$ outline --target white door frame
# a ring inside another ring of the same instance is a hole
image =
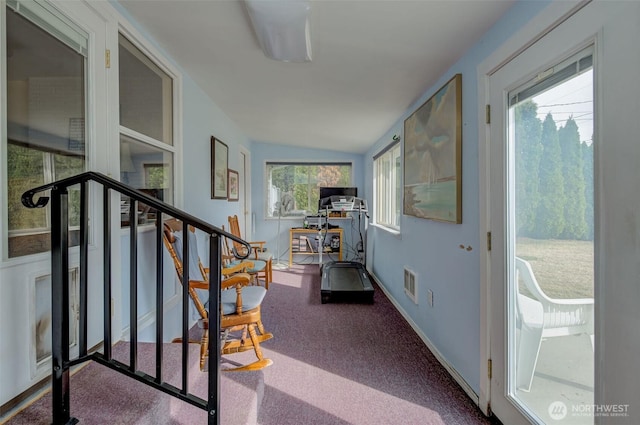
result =
[[[491,411],[491,383],[490,374],[495,367],[505,367],[499,363],[489,366],[491,358],[491,323],[492,301],[490,294],[490,284],[492,277],[490,265],[491,259],[488,234],[492,232],[492,244],[503,243],[496,235],[496,230],[491,227],[491,205],[490,201],[491,189],[490,175],[491,165],[491,153],[490,149],[491,127],[487,122],[487,115],[484,107],[479,107],[479,182],[480,190],[479,203],[481,254],[480,252],[481,303],[480,356],[480,370],[488,373],[481,373],[479,397],[479,406],[486,415]],[[591,1],[562,1],[552,3],[523,27],[520,31],[510,38],[498,49],[478,66],[478,97],[480,104],[490,105],[489,78],[496,72],[575,13]],[[499,113],[500,107],[496,105],[493,113]],[[507,423],[511,423],[505,418],[499,418]],[[494,127],[493,131],[504,131]]]
[[[245,238],[247,240],[251,240],[254,229],[252,225],[251,202],[251,155],[249,150],[242,146],[240,146],[240,161],[241,167],[239,180],[240,194],[240,221],[241,233]]]
[[[540,40],[542,46],[550,47],[542,37],[555,29],[562,37],[564,46],[552,45],[550,50],[576,48],[590,40],[595,40],[594,82],[595,86],[594,111],[594,148],[595,280],[595,366],[594,409],[614,409],[623,414],[612,416],[595,415],[595,423],[612,424],[640,423],[640,409],[637,402],[640,386],[636,365],[640,344],[638,297],[638,270],[640,246],[640,194],[636,188],[640,179],[640,145],[636,142],[640,130],[640,122],[637,118],[637,100],[640,95],[640,88],[635,83],[640,65],[640,50],[636,47],[640,35],[640,2],[611,2],[594,0],[576,10],[571,9],[577,4],[561,1],[553,2],[516,35],[478,67],[479,99],[489,101],[489,78],[527,48],[537,49],[534,43]],[[491,349],[503,332],[491,330],[492,319],[498,317],[504,303],[495,293],[496,284],[504,286],[504,270],[492,270],[491,264],[501,269],[497,257],[502,255],[498,246],[505,243],[501,230],[492,225],[492,190],[504,191],[503,187],[490,185],[491,155],[491,136],[502,139],[504,130],[501,125],[485,124],[484,109],[479,120],[484,132],[479,133],[480,228],[483,245],[480,255],[481,280],[481,358],[483,371],[492,353]],[[492,380],[483,374],[480,381],[480,406],[485,411],[498,411],[497,399],[504,398],[503,389],[496,382],[496,371],[506,366],[494,357],[493,362],[494,390],[501,393],[491,394]],[[509,424],[526,423],[524,416],[497,415],[502,421]],[[493,232],[493,251],[487,251],[486,232]],[[497,105],[492,115],[500,114],[505,106]],[[575,19],[563,25],[575,11]]]

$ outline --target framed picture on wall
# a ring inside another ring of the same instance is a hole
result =
[[[231,169],[228,169],[228,201],[239,201],[239,172]]]
[[[462,75],[458,73],[404,121],[404,176],[403,211],[405,215],[453,223],[462,223],[462,177],[461,173],[462,159],[461,151],[462,143]]]
[[[227,199],[228,189],[228,146],[218,139],[211,135],[211,199]]]

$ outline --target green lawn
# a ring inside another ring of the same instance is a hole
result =
[[[516,243],[516,255],[526,260],[530,263],[539,284],[545,293],[551,298],[576,298],[593,297],[594,267],[593,241],[561,240],[539,240],[524,238],[519,238]]]

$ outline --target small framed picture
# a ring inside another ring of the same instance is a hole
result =
[[[228,180],[228,146],[224,143],[213,136],[211,136],[211,199],[227,199],[227,194],[228,190],[227,186]]]
[[[228,168],[228,185],[227,183],[228,190],[228,194],[227,196],[229,201],[239,201],[239,172]]]

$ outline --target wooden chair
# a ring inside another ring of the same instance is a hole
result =
[[[265,278],[267,264],[265,261],[253,259],[249,260],[241,260],[235,255],[233,250],[234,246],[229,238],[224,237],[222,245],[222,263],[223,267],[233,267],[243,261],[247,266],[245,272],[251,275],[253,284],[259,285],[261,277]],[[264,287],[268,290],[268,284],[266,279],[262,279],[265,283]],[[221,230],[225,230],[225,226],[223,225]]]
[[[266,267],[263,272],[257,274],[264,279],[267,290],[271,281],[272,282],[272,256],[271,252],[267,252],[265,247],[266,241],[254,241],[249,243],[253,248],[253,253],[249,258],[266,262]],[[229,232],[237,237],[242,238],[237,215],[228,216]],[[234,248],[242,255],[246,254],[243,252],[247,248],[238,242],[233,241]]]
[[[229,369],[223,369],[223,371],[250,371],[262,369],[272,364],[272,360],[264,358],[260,343],[273,337],[272,333],[266,333],[261,320],[261,303],[266,293],[266,288],[251,285],[251,276],[243,271],[248,266],[243,261],[231,267],[223,268],[222,272],[220,312],[220,330],[224,337],[221,347],[221,354],[230,354],[253,349],[258,360],[249,364]],[[208,316],[208,301],[203,302],[201,298],[207,297],[209,288],[209,270],[203,266],[197,253],[197,244],[194,227],[190,227],[188,233],[189,253],[189,294],[200,317],[199,321],[203,331],[201,340],[197,341],[200,345],[200,369],[205,372],[208,362],[209,329]],[[183,247],[182,222],[171,218],[164,223],[163,239],[165,246],[173,259],[178,278],[182,282],[183,269],[182,252]],[[229,339],[230,333],[240,331],[240,338]]]

